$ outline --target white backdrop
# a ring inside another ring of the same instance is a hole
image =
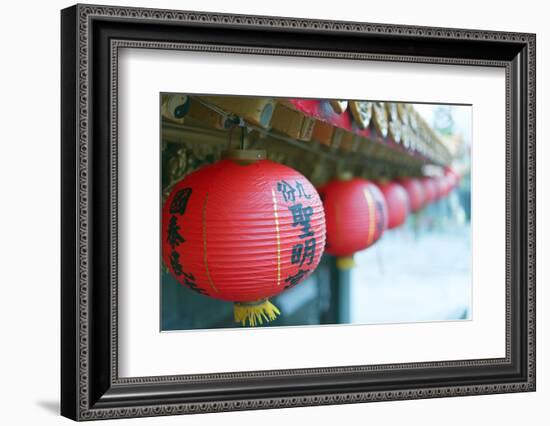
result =
[[[2,5],[2,60],[0,90],[1,123],[0,128],[0,164],[2,204],[0,226],[1,273],[0,318],[2,340],[0,356],[2,419],[4,424],[68,424],[68,420],[58,417],[59,373],[59,57],[59,9],[72,3],[54,0],[49,2],[29,1]],[[542,119],[550,114],[548,84],[542,77],[550,74],[549,51],[550,34],[541,2],[532,0],[483,2],[463,0],[444,5],[439,1],[416,1],[394,0],[391,4],[342,0],[337,2],[297,1],[258,2],[211,0],[151,0],[115,1],[103,0],[107,4],[123,4],[137,6],[366,21],[375,22],[537,32],[538,104],[538,215],[538,392],[531,394],[519,394],[307,408],[119,421],[132,424],[182,424],[197,425],[232,424],[279,425],[283,423],[295,424],[313,419],[320,425],[359,419],[373,424],[450,425],[476,424],[483,418],[502,425],[514,425],[526,422],[544,424],[537,416],[547,415],[546,403],[550,398],[550,369],[544,365],[548,362],[549,316],[546,311],[550,305],[548,285],[549,229],[543,218],[549,217],[550,202],[543,189],[550,184],[548,168],[541,167],[550,154],[550,148],[542,142],[550,137]]]
[[[215,53],[160,51],[129,49],[119,53],[119,187],[122,195],[119,205],[119,373],[122,377],[319,367],[332,366],[505,357],[505,351],[505,222],[505,186],[503,176],[505,172],[505,74],[503,69],[441,65],[358,62],[308,58],[272,58],[258,55],[236,56]],[[152,261],[158,258],[159,227],[158,190],[159,163],[158,128],[158,93],[167,91],[186,93],[274,94],[281,96],[375,99],[459,103],[472,102],[474,111],[472,156],[473,318],[468,321],[401,324],[256,328],[178,333],[159,333],[159,263]],[[258,357],[242,356],[254,348],[271,348]],[[221,356],[211,348],[236,348]],[[500,215],[493,215],[493,209],[500,209]],[[331,85],[319,84],[331,80]]]

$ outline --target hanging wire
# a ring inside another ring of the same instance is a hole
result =
[[[229,129],[227,141],[227,145],[226,149],[228,152],[231,148],[232,138],[234,126]]]
[[[241,142],[240,149],[243,150],[245,149],[244,142],[244,135],[245,127],[243,126],[241,126]]]

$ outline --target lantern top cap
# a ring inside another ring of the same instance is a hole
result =
[[[230,159],[234,160],[240,164],[246,165],[251,164],[257,161],[261,160],[265,160],[267,157],[265,150],[248,150],[234,149],[223,152],[222,157],[225,159]]]
[[[342,171],[337,174],[337,179],[343,181],[347,181],[352,180],[354,176],[352,175],[354,174],[349,171]]]

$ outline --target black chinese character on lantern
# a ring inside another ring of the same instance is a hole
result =
[[[296,181],[296,188],[298,192],[298,195],[300,198],[305,197],[306,199],[310,199],[311,198],[311,194],[307,194],[302,184],[298,181]]]
[[[181,283],[185,285],[193,291],[202,295],[208,295],[208,293],[197,285],[195,277],[192,273],[184,271],[182,266],[180,262],[180,256],[176,251],[172,251],[169,259],[173,272],[177,276]],[[183,277],[179,277],[183,275]]]
[[[282,193],[285,202],[295,202],[297,197],[302,198],[310,199],[312,194],[307,194],[304,187],[302,183],[298,181],[295,181],[296,189],[289,183],[284,180],[282,180],[277,183],[277,191]]]
[[[302,265],[303,261],[302,256],[303,248],[303,244],[299,243],[292,247],[291,258],[291,263],[294,264],[298,264]]]
[[[177,219],[176,216],[171,216],[168,226],[167,233],[167,241],[173,249],[181,243],[186,242],[179,232],[180,228],[177,223]]]
[[[305,245],[304,252],[301,265],[307,260],[307,265],[309,265],[313,262],[315,254],[315,250],[316,242],[315,238],[312,238],[305,241]]]
[[[306,276],[309,271],[309,269],[299,269],[297,273],[293,275],[288,276],[285,280],[286,283],[289,283],[285,286],[285,290],[293,287],[299,283]]]
[[[312,237],[314,234],[311,229],[311,225],[310,221],[313,213],[313,209],[311,206],[303,207],[301,203],[299,203],[288,207],[291,212],[293,217],[292,227],[298,226],[302,226],[302,233],[298,238],[303,238]]]
[[[282,193],[285,202],[294,202],[295,200],[295,194],[296,190],[292,187],[292,185],[287,182],[283,180],[277,183],[277,190]]]
[[[183,278],[183,283],[187,286],[193,291],[202,295],[208,295],[208,294],[204,289],[197,286],[194,275],[192,273],[184,272],[183,273],[184,277]]]
[[[291,264],[297,264],[301,267],[307,259],[307,265],[309,265],[314,261],[316,241],[314,237],[305,241],[305,244],[299,243],[293,246],[291,254]]]
[[[180,256],[179,255],[176,251],[172,251],[170,254],[170,263],[173,271],[175,275],[179,276],[183,273],[183,269],[182,266],[179,261]]]
[[[184,214],[190,197],[192,192],[192,188],[185,188],[178,191],[175,195],[170,205],[170,213],[175,214],[183,215]]]

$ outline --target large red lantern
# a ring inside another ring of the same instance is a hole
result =
[[[162,250],[164,262],[177,281],[195,291],[210,297],[234,302],[235,321],[252,326],[273,320],[280,312],[267,298],[278,294],[300,283],[314,271],[324,250],[325,242],[325,221],[322,203],[315,188],[303,175],[288,167],[268,160],[248,161],[225,159],[212,165],[206,166],[187,176],[174,186],[164,205],[162,220]]]
[[[387,226],[387,207],[383,196],[379,189],[372,182],[359,178],[350,179],[334,179],[321,188],[320,192],[325,210],[327,237],[327,243],[326,252],[337,257],[337,266],[342,269],[347,269],[354,266],[353,256],[355,252],[362,250],[372,245],[380,238]]]
[[[405,221],[410,211],[410,201],[407,192],[403,186],[396,182],[389,182],[379,182],[377,184],[384,196],[388,210],[388,229],[392,229],[402,225]]]
[[[400,180],[400,183],[406,191],[409,199],[410,205],[410,210],[413,212],[418,212],[425,204],[425,191],[424,187],[419,179],[415,178],[404,178]]]

